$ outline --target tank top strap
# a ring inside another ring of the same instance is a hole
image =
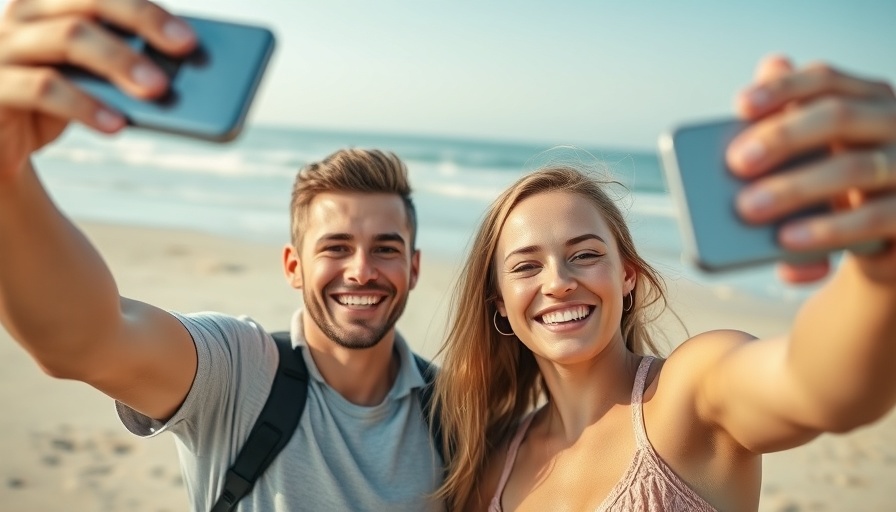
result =
[[[654,359],[652,356],[644,356],[639,364],[632,390],[631,401],[632,417],[633,427],[638,448],[649,446],[649,442],[647,437],[643,419],[643,396],[650,367]]]
[[[510,475],[521,444],[536,414],[537,410],[531,412],[520,424],[508,449],[503,470],[497,487],[489,508],[489,512],[498,512],[502,510],[500,502],[505,487]]]

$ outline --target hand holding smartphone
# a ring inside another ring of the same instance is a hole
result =
[[[748,125],[742,120],[722,120],[700,124],[689,124],[678,127],[660,137],[659,144],[660,157],[670,192],[678,208],[685,252],[689,259],[703,270],[712,272],[729,270],[778,261],[793,263],[807,263],[826,258],[829,253],[841,249],[867,254],[883,249],[884,241],[871,241],[844,247],[836,247],[829,250],[789,251],[777,242],[777,231],[782,224],[799,217],[822,213],[829,209],[825,204],[801,211],[770,224],[755,225],[744,222],[735,209],[736,195],[748,182],[733,174],[726,165],[725,152],[730,141]],[[784,172],[793,167],[824,155],[816,153],[787,163],[772,172]]]
[[[196,50],[183,59],[173,59],[158,52],[137,36],[113,30],[133,49],[146,55],[168,75],[170,82],[169,90],[160,98],[152,100],[141,100],[128,95],[106,80],[83,70],[70,66],[63,66],[62,71],[71,81],[91,95],[121,113],[132,126],[189,136],[216,142],[231,141],[239,134],[274,49],[275,37],[268,28],[193,17],[180,17],[196,32],[198,43]]]

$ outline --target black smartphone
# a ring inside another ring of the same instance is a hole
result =
[[[120,112],[132,126],[189,136],[216,142],[226,142],[232,140],[239,134],[274,49],[275,38],[272,32],[264,27],[186,16],[181,16],[197,33],[198,43],[196,50],[185,58],[176,59],[165,56],[135,35],[110,28],[138,52],[143,52],[170,77],[170,88],[163,97],[152,100],[142,100],[131,97],[109,82],[79,68],[64,66],[62,72],[74,83],[96,98]]]
[[[735,209],[735,196],[749,182],[734,175],[726,165],[725,152],[730,141],[748,125],[744,120],[726,119],[711,122],[683,125],[663,134],[659,141],[659,153],[670,194],[677,207],[685,254],[699,268],[711,272],[729,270],[777,261],[804,263],[821,260],[834,251],[846,249],[859,253],[872,253],[884,249],[884,241],[873,241],[821,251],[792,251],[784,249],[777,241],[778,228],[785,222],[799,217],[817,214],[828,210],[829,205],[820,205],[795,213],[773,223],[757,225],[745,223]],[[794,167],[824,156],[821,151],[805,155],[781,165],[771,172],[785,172]]]

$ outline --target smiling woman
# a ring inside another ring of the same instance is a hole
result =
[[[758,509],[762,454],[802,445],[824,432],[843,432],[877,420],[896,406],[896,379],[893,375],[896,297],[895,248],[878,255],[847,255],[831,279],[799,310],[788,333],[761,341],[737,330],[713,330],[684,340],[666,359],[659,359],[648,330],[666,304],[662,279],[638,253],[620,209],[606,194],[609,184],[569,166],[549,166],[521,178],[494,201],[480,226],[458,284],[436,392],[435,410],[440,412],[448,463],[447,478],[439,493],[455,510],[590,510],[745,511]],[[848,97],[824,81],[831,76],[867,93],[876,103],[869,120],[893,108],[893,92],[835,73],[810,70],[788,74],[787,80],[815,82],[813,92],[828,87],[824,109]],[[879,218],[882,232],[893,215],[879,210],[893,204],[892,196],[859,203],[846,219]],[[896,133],[853,133],[849,126],[818,127],[825,132],[864,137],[888,151]],[[812,185],[831,187],[825,165],[838,165],[839,155],[802,172]],[[804,147],[812,134],[796,134],[790,140],[762,139],[785,154]],[[790,123],[807,103],[779,115],[771,109],[755,131],[761,136],[766,123]],[[858,240],[882,236],[870,226],[853,233]],[[838,218],[813,218],[820,227]],[[783,196],[775,206],[787,206]]]

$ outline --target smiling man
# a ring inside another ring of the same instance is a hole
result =
[[[418,277],[420,251],[415,249],[416,216],[404,165],[395,155],[374,150],[342,150],[299,171],[292,193],[292,241],[284,248],[283,263],[288,282],[302,292],[304,307],[293,316],[291,334],[293,347],[299,347],[310,375],[305,411],[291,440],[239,505],[241,510],[443,510],[442,504],[429,497],[441,482],[441,460],[432,444],[419,396],[425,383],[409,347],[394,329]],[[172,314],[186,330],[192,343],[179,345],[182,352],[196,347],[195,377],[180,405],[165,415],[119,398],[119,413],[126,426],[137,435],[152,436],[169,429],[176,437],[194,510],[209,510],[221,491],[223,480],[265,402],[277,365],[277,347],[265,331],[251,320],[212,313]]]

